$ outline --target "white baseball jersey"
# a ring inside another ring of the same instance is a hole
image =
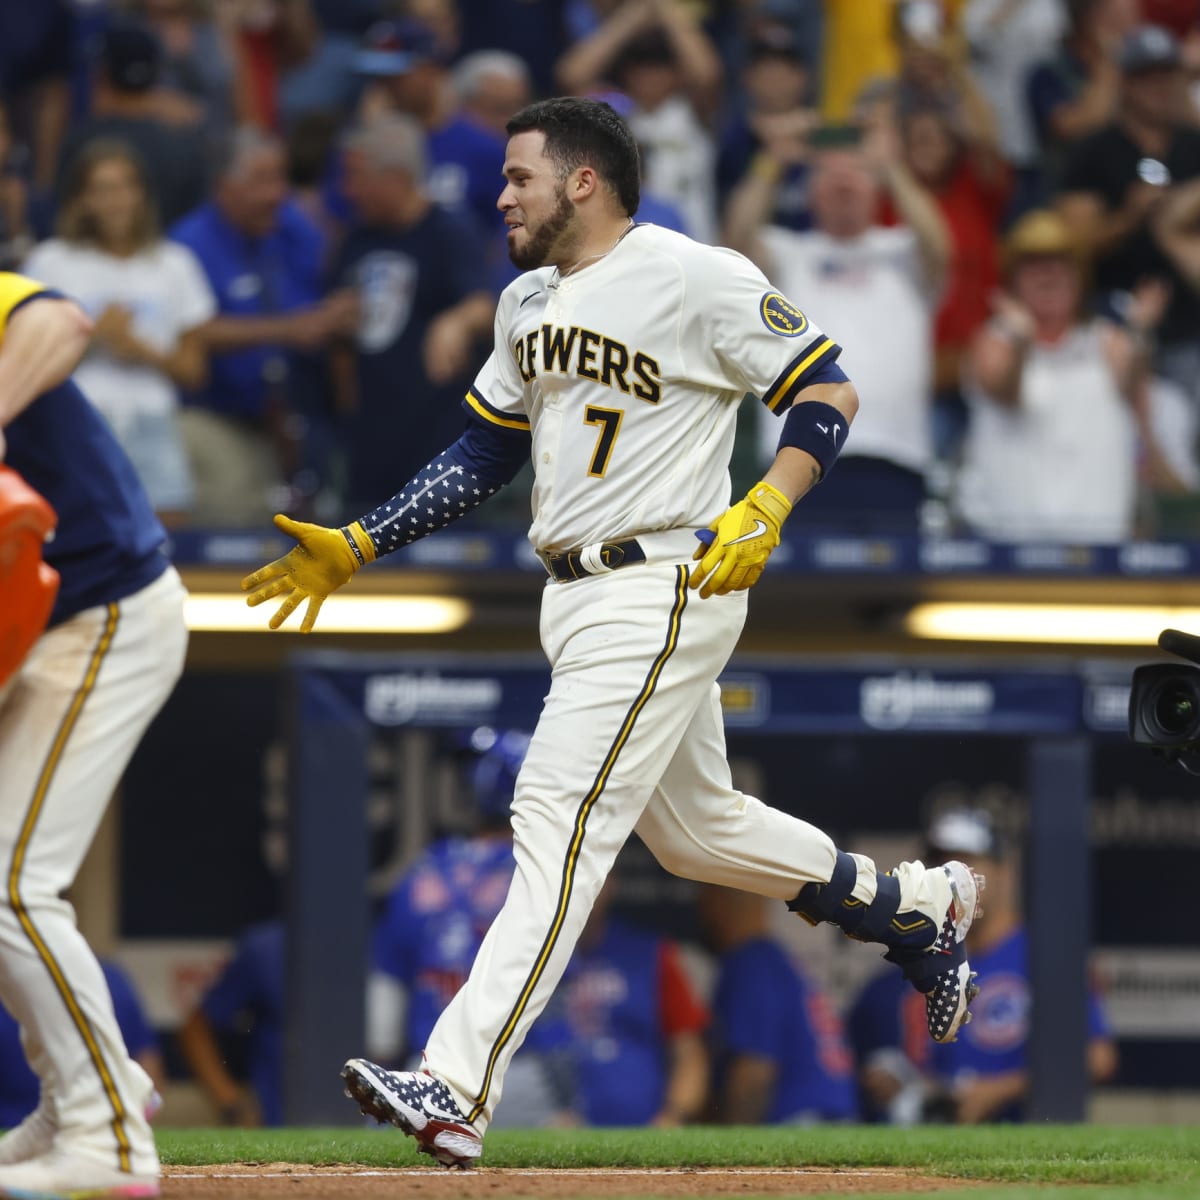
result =
[[[637,225],[600,261],[564,278],[552,267],[521,275],[500,297],[495,323],[495,347],[466,398],[474,411],[487,422],[531,431],[535,481],[530,539],[537,550],[565,550],[652,531],[706,526],[729,506],[729,469],[738,403],[748,391],[782,414],[817,367],[835,358],[840,349],[773,287],[750,261],[734,251],[706,246],[654,225]]]

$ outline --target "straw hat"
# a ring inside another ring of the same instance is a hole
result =
[[[1003,244],[1004,269],[1010,273],[1020,260],[1035,257],[1069,257],[1082,267],[1087,260],[1083,249],[1067,222],[1056,212],[1045,209],[1035,209],[1025,214],[1010,230]]]

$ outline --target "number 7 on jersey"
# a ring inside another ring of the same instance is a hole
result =
[[[589,477],[600,478],[604,477],[623,418],[623,410],[589,405],[585,410],[585,424],[599,426],[600,430],[588,472]]]

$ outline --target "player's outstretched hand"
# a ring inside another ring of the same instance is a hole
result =
[[[295,521],[278,513],[274,519],[275,526],[298,542],[288,553],[244,578],[240,585],[248,594],[247,603],[251,608],[287,592],[287,596],[269,621],[269,628],[277,629],[303,601],[309,601],[299,630],[305,634],[312,630],[323,602],[328,595],[347,582],[362,564],[346,538],[352,536],[367,562],[375,557],[373,544],[357,522],[344,530]]]
[[[758,580],[771,553],[780,542],[780,527],[793,507],[785,496],[771,485],[761,481],[751,489],[745,498],[730,508],[706,530],[696,533],[701,542],[693,557],[698,563],[692,569],[688,584],[692,589],[699,588],[701,598],[749,588]]]

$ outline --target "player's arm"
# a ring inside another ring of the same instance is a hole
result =
[[[40,395],[66,381],[86,352],[92,329],[91,320],[76,303],[48,291],[39,284],[16,275],[0,275],[0,319],[3,323],[0,344],[0,427],[4,427]]]
[[[699,1116],[707,1097],[709,1081],[709,1058],[702,1034],[709,1021],[709,1014],[697,995],[684,969],[676,946],[671,941],[660,942],[658,967],[659,979],[659,1026],[667,1044],[668,1073],[662,1107],[652,1123],[659,1127],[676,1126]]]
[[[658,1127],[671,1127],[679,1125],[698,1116],[706,1098],[709,1079],[709,1060],[703,1039],[699,1033],[685,1030],[670,1037],[667,1048],[668,1062],[668,1077],[662,1108],[652,1123]]]
[[[811,489],[833,466],[858,408],[858,395],[853,385],[833,360],[811,375],[787,411],[776,457],[761,481],[706,530],[698,532],[701,543],[694,555],[697,564],[691,572],[690,587],[700,589],[701,598],[751,587],[760,576],[772,551],[779,544],[781,528],[796,501]]]
[[[225,1065],[224,1056],[213,1027],[202,1008],[198,1007],[186,1019],[177,1033],[177,1043],[181,1054],[193,1075],[215,1108],[223,1124],[247,1127],[262,1124],[256,1102],[231,1076]]]
[[[764,1121],[774,1095],[778,1074],[778,1064],[775,1060],[759,1054],[745,1052],[735,1055],[729,1062],[722,1091],[721,1108],[721,1121],[726,1124],[749,1125],[759,1124]]]
[[[241,580],[250,607],[282,595],[286,598],[269,621],[270,629],[277,629],[303,601],[308,601],[300,632],[311,632],[324,598],[346,583],[364,565],[443,528],[472,511],[514,478],[531,454],[528,422],[472,419],[462,437],[433,460],[389,500],[342,528],[328,528],[276,515],[274,525],[299,543],[289,553]]]
[[[1159,209],[1152,214],[1151,229],[1160,246],[1193,288],[1200,288],[1200,179],[1192,179],[1175,185],[1169,189]]]

